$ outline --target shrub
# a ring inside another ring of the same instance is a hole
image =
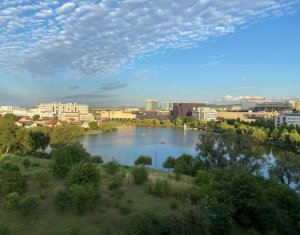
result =
[[[118,162],[119,161],[113,160],[111,161],[110,161],[107,163],[103,165],[104,169],[105,170],[107,174],[111,175],[115,175],[120,169],[121,166],[120,165]]]
[[[133,175],[135,183],[138,185],[142,185],[146,180],[147,182],[148,176],[148,172],[145,168],[135,167],[133,169],[132,167],[131,174]]]
[[[98,164],[102,164],[103,162],[103,158],[101,156],[95,155],[91,157],[93,163]]]
[[[172,210],[178,210],[178,206],[179,207],[177,202],[173,201],[172,203],[171,201],[170,208]]]
[[[73,185],[93,185],[94,187],[98,187],[100,182],[100,173],[96,166],[90,163],[86,163],[82,162],[77,164],[72,167],[68,175],[66,183],[66,186],[69,187]]]
[[[70,188],[70,190],[72,194],[72,202],[76,207],[77,211],[81,216],[85,211],[85,210],[92,207],[100,197],[99,193],[95,189],[94,185],[90,184],[91,185],[75,185]]]
[[[120,202],[117,204],[117,207],[119,210],[121,214],[126,215],[124,214],[129,214],[131,212],[131,208],[129,204],[128,203]]]
[[[72,200],[72,196],[70,191],[66,189],[62,189],[58,191],[57,191],[54,197],[54,205],[59,209],[62,211],[63,211],[66,206],[70,204],[71,204]]]
[[[141,155],[134,161],[134,165],[138,166],[142,166],[145,167],[147,165],[152,165],[152,158],[148,156]]]
[[[16,209],[18,204],[18,202],[20,198],[19,194],[16,192],[12,192],[14,193],[7,194],[3,199],[3,201],[2,206],[7,209]]]
[[[212,183],[214,175],[211,173],[207,171],[202,170],[198,170],[196,175],[194,179],[194,183],[199,186],[210,185]]]
[[[43,170],[39,170],[41,171],[36,172],[34,178],[39,184],[41,188],[46,188],[48,184],[52,177],[52,175],[49,171]]]
[[[116,179],[111,183],[110,184],[108,187],[109,190],[115,190],[121,187],[123,183],[122,180],[123,179],[118,178]]]
[[[149,211],[145,211],[138,214],[137,214],[131,218],[126,227],[126,234],[129,235],[138,235],[136,234],[144,235],[148,235],[161,234],[163,229],[162,228],[160,220],[157,215]]]
[[[156,179],[154,183],[152,182],[149,183],[148,188],[148,193],[158,197],[162,197],[167,196],[170,192],[170,183],[166,180],[164,180]]]
[[[16,209],[20,212],[22,216],[26,216],[28,215],[38,207],[39,203],[37,197],[33,196],[25,196],[27,197],[20,198],[18,201]]]

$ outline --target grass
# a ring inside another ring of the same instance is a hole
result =
[[[57,191],[63,187],[64,180],[59,178],[53,177],[48,184],[46,188],[41,188],[40,184],[33,177],[36,172],[43,170],[51,170],[52,159],[39,159],[31,157],[5,156],[7,157],[0,157],[0,165],[6,162],[10,162],[19,166],[23,174],[29,177],[26,194],[43,195],[46,197],[40,200],[40,205],[31,215],[24,219],[18,212],[9,210],[2,208],[1,203],[3,199],[0,194],[0,224],[4,224],[9,227],[11,234],[18,235],[59,235],[78,234],[83,235],[98,234],[102,235],[124,234],[125,226],[132,216],[144,210],[149,210],[159,214],[161,216],[167,216],[171,211],[170,206],[171,202],[176,202],[179,208],[184,207],[183,203],[171,196],[159,198],[147,193],[147,184],[140,186],[134,185],[132,177],[128,173],[130,168],[125,169],[126,175],[123,181],[123,186],[115,190],[109,190],[108,187],[114,179],[114,177],[106,175],[101,165],[99,167],[102,179],[99,190],[101,194],[101,198],[93,209],[86,212],[83,216],[79,216],[74,209],[68,208],[63,212],[54,207],[53,201],[54,195]],[[153,170],[149,170],[149,180],[154,182],[157,178],[161,180],[167,180],[174,189],[181,190],[193,186],[193,181],[192,177],[186,176],[181,176],[180,180],[176,180],[174,174]],[[255,235],[257,233],[237,228],[233,234]],[[24,159],[29,159],[31,163],[30,169],[25,169],[23,162]]]

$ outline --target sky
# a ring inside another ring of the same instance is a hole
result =
[[[300,97],[300,0],[147,0],[0,0],[0,105],[9,105],[32,106],[40,102],[58,101],[84,103],[95,106],[143,106],[146,99],[150,98],[162,101],[181,102],[238,103],[244,97],[264,97],[271,100],[296,99]]]

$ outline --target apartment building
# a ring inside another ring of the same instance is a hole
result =
[[[287,123],[285,124],[295,126],[300,126],[300,113],[282,113],[282,114],[274,118],[274,123],[276,127],[280,127],[283,123]]]
[[[193,116],[194,116],[196,120],[203,121],[205,122],[213,120],[215,121],[217,118],[217,113],[215,109],[213,109],[205,107],[199,107],[197,108],[193,108],[192,115]]]

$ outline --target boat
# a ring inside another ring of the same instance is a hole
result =
[[[165,141],[161,141],[160,144],[166,144],[166,142]]]

